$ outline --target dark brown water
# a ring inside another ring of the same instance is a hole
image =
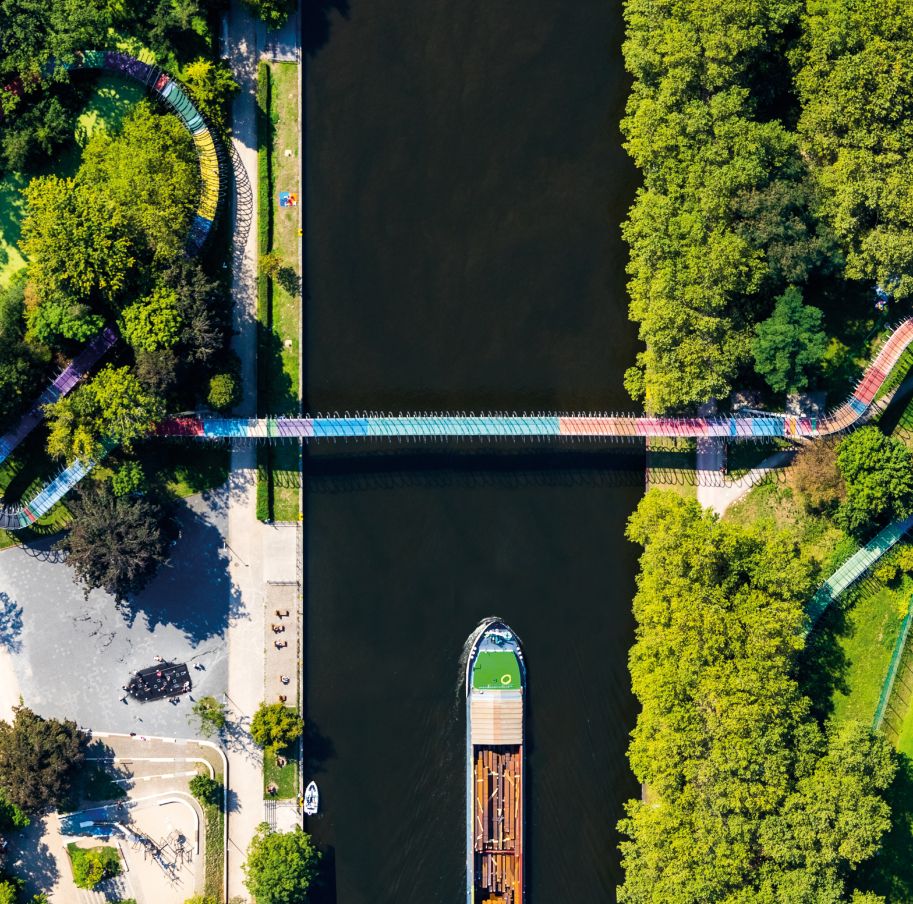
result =
[[[500,410],[628,408],[620,377],[635,353],[634,332],[626,317],[624,251],[618,231],[637,179],[621,148],[617,125],[627,88],[620,61],[621,19],[617,0],[492,0],[484,5],[440,0],[352,0],[347,20],[332,14],[328,39],[309,62],[307,85],[307,388],[309,410]],[[324,813],[309,828],[332,853],[330,900],[343,904],[455,904],[464,898],[464,713],[458,672],[464,641],[482,617],[499,614],[524,640],[530,679],[529,904],[612,901],[619,876],[615,828],[624,800],[637,792],[624,756],[635,713],[627,676],[635,550],[623,540],[624,521],[640,494],[641,474],[624,474],[615,458],[591,446],[439,449],[393,445],[375,457],[341,445],[313,448],[306,461],[307,704]]]

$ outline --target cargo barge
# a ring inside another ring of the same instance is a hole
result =
[[[466,675],[467,719],[467,904],[524,904],[524,806],[525,774],[524,751],[524,701],[526,685],[526,669],[518,637],[499,619],[491,619],[482,624],[471,638]]]

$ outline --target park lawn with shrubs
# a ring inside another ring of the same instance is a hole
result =
[[[766,530],[773,529],[788,531],[806,554],[817,563],[822,580],[860,548],[858,542],[834,523],[830,518],[807,512],[794,490],[784,482],[780,472],[775,472],[729,508],[724,515],[724,520],[742,524],[750,524]]]
[[[259,157],[259,254],[274,261],[273,272],[259,274],[258,315],[260,334],[258,355],[259,411],[261,415],[297,415],[300,410],[300,342],[302,303],[297,207],[279,207],[278,192],[287,191],[301,197],[298,145],[299,116],[298,99],[298,65],[294,63],[261,63],[258,72],[258,102],[260,107],[258,133]],[[295,521],[300,513],[301,456],[299,443],[283,443],[258,451],[258,517],[264,520]]]
[[[894,648],[913,588],[913,578],[905,574],[894,587],[872,578],[850,594],[841,609],[841,617],[827,620],[819,629],[826,630],[839,622],[841,627],[835,630],[833,636],[846,665],[840,681],[833,691],[831,699],[833,718],[840,720],[855,719],[871,725]]]
[[[297,756],[298,744],[294,744],[277,752],[270,749],[265,751],[263,760],[264,796],[268,799],[295,799],[299,796],[298,780],[299,766]],[[270,784],[275,784],[278,789],[277,793],[270,795],[265,792]],[[284,766],[278,766],[277,755],[285,758],[286,762]]]

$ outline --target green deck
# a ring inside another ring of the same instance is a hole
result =
[[[512,651],[483,651],[478,654],[473,667],[472,678],[472,686],[476,689],[517,689],[522,686],[520,669],[518,659]]]

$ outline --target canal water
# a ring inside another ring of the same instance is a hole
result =
[[[345,17],[333,8],[305,31],[311,50],[306,77],[306,394],[310,411],[605,410],[629,408],[621,379],[636,350],[634,329],[626,319],[625,254],[618,230],[637,183],[617,130],[628,86],[621,64],[621,0],[489,0],[350,0]],[[384,446],[374,450],[342,444],[311,447],[305,459],[306,675],[309,772],[320,783],[323,811],[308,827],[328,852],[328,882],[321,899],[346,904],[457,904],[465,888],[464,714],[459,667],[465,639],[483,617],[501,615],[522,637],[529,667],[528,904],[612,902],[619,876],[616,828],[624,800],[638,793],[624,756],[636,712],[626,675],[636,550],[623,539],[624,522],[642,492],[642,460],[589,445]]]

